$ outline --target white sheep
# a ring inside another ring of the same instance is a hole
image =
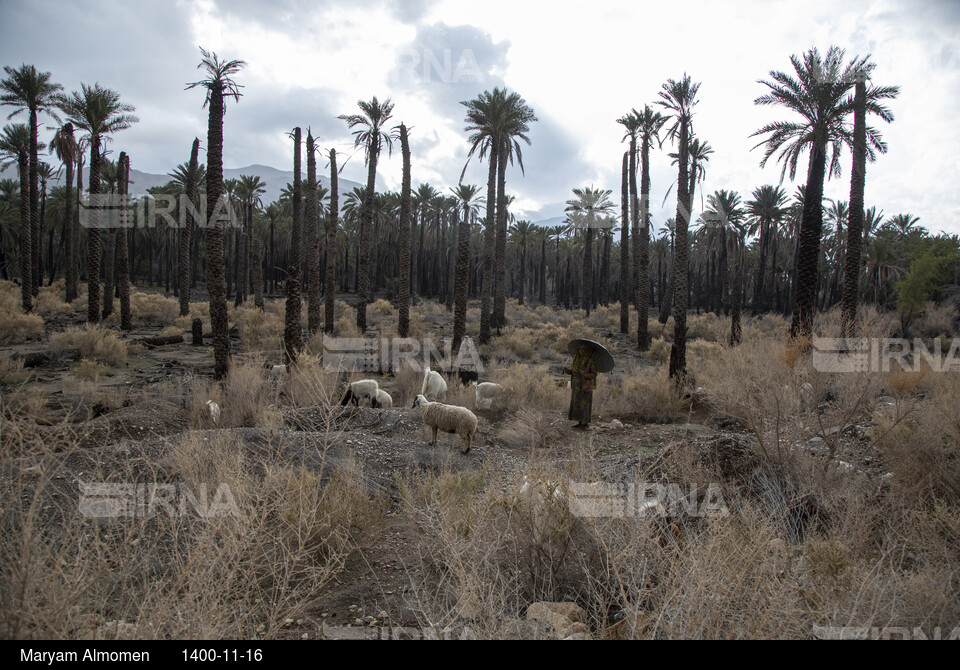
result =
[[[488,382],[479,383],[471,382],[471,386],[475,389],[475,407],[483,409],[487,409],[492,408],[493,400],[498,397],[504,392],[504,388],[499,384]]]
[[[464,443],[463,454],[467,454],[471,448],[473,439],[476,433],[478,421],[476,416],[467,408],[435,402],[430,402],[422,395],[418,395],[413,406],[421,408],[421,415],[425,425],[432,429],[432,439],[431,444],[436,444],[438,431],[459,435]]]
[[[375,409],[378,405],[377,399],[379,388],[378,384],[376,380],[369,379],[351,382],[341,402],[343,406],[351,402],[355,405],[359,406],[359,400],[369,400]]]
[[[447,387],[446,383],[440,374],[426,366],[421,390],[421,394],[428,400],[433,399],[433,400],[443,402],[445,399]]]
[[[371,405],[387,409],[392,408],[393,404],[392,396],[388,393],[382,389],[378,389],[376,396],[376,405]]]

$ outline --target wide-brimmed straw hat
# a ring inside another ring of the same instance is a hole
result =
[[[581,345],[586,345],[591,348],[593,358],[597,366],[599,372],[608,373],[614,369],[615,365],[614,359],[610,352],[601,344],[595,341],[584,339],[572,339],[568,345],[568,351],[571,355],[575,354]]]

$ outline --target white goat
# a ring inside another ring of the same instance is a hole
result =
[[[421,408],[421,415],[425,425],[432,429],[432,438],[431,445],[436,444],[438,431],[452,434],[456,433],[461,437],[464,443],[463,454],[467,454],[471,448],[473,439],[476,433],[478,421],[476,416],[467,408],[435,402],[428,402],[423,395],[418,395],[413,406]]]
[[[493,401],[503,393],[505,389],[499,384],[488,382],[479,383],[473,382],[471,384],[475,391],[475,406],[479,409],[488,409],[492,407]]]
[[[428,400],[433,400],[443,402],[445,399],[447,388],[446,382],[439,373],[430,369],[428,365],[425,368],[424,378],[421,389],[421,394]]]

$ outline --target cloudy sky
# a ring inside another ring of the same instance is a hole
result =
[[[508,171],[508,191],[516,195],[516,215],[536,221],[560,215],[572,188],[592,184],[613,190],[613,201],[619,202],[622,127],[614,121],[628,111],[655,101],[663,81],[688,73],[701,84],[694,131],[715,148],[700,193],[732,188],[747,198],[757,185],[779,182],[779,166],[758,167],[761,154],[751,133],[769,121],[791,118],[787,111],[753,105],[770,70],[789,70],[789,55],[837,44],[851,56],[872,54],[875,83],[900,85],[901,96],[889,104],[897,119],[882,129],[891,150],[868,168],[866,202],[889,214],[911,212],[931,231],[960,232],[960,1],[886,0],[841,3],[756,1],[663,3],[531,1],[377,0],[330,1],[182,0],[176,2],[0,0],[0,64],[32,63],[71,90],[95,81],[119,91],[136,109],[141,122],[116,137],[111,147],[129,152],[136,169],[163,174],[187,159],[193,136],[205,140],[206,120],[202,91],[184,91],[185,84],[198,78],[199,46],[249,63],[236,80],[244,86],[241,101],[230,104],[225,120],[224,166],[238,168],[256,163],[291,170],[292,146],[285,133],[295,126],[312,127],[320,145],[353,154],[351,136],[338,114],[355,112],[357,99],[392,98],[395,119],[412,127],[413,179],[445,190],[457,181],[468,151],[461,102],[497,85],[518,91],[539,116],[524,151],[525,177],[516,167]],[[659,206],[676,176],[665,149],[651,156],[655,227],[674,212],[675,200]],[[400,151],[382,162],[378,188],[400,188]],[[849,154],[842,177],[827,184],[827,197],[848,199]],[[344,177],[364,182],[363,156],[358,154],[345,166]],[[473,160],[464,181],[483,184],[486,166]]]

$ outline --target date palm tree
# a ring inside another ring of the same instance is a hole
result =
[[[581,221],[584,232],[583,275],[583,306],[586,316],[589,316],[593,300],[593,288],[592,245],[594,229],[599,227],[602,220],[610,214],[614,207],[613,203],[609,198],[612,192],[608,190],[598,189],[592,186],[583,188],[574,188],[573,192],[576,198],[567,201],[565,210],[573,221]]]
[[[782,164],[781,179],[787,174],[794,179],[799,160],[805,152],[810,153],[801,219],[795,274],[795,295],[791,334],[794,338],[811,336],[816,299],[818,266],[823,217],[822,202],[825,179],[840,173],[840,155],[843,144],[851,142],[850,132],[843,120],[854,108],[854,96],[848,95],[857,76],[867,65],[867,59],[857,58],[846,64],[843,49],[831,46],[825,55],[813,48],[801,56],[790,56],[794,73],[770,71],[770,81],[760,80],[769,91],[755,100],[755,104],[782,106],[798,115],[800,120],[772,122],[757,130],[752,136],[767,136],[757,146],[765,147],[761,167],[774,155]],[[866,92],[865,109],[885,120],[892,120],[892,116],[881,100],[896,94],[889,87],[879,87]],[[880,134],[872,128],[865,126],[865,144],[867,156],[886,149]]]
[[[32,275],[33,269],[31,247],[33,239],[30,215],[29,184],[29,165],[30,135],[28,127],[24,124],[6,124],[0,137],[0,169],[6,168],[10,163],[18,164],[20,192],[19,200],[20,210],[20,227],[19,231],[21,244],[20,251],[21,301],[23,311],[28,312],[32,309],[33,299],[32,289],[33,285]]]
[[[301,310],[302,289],[301,284],[301,251],[303,210],[302,205],[301,156],[302,132],[300,127],[295,127],[290,135],[294,142],[293,160],[294,170],[291,199],[292,221],[290,236],[290,248],[285,285],[286,300],[285,305],[285,322],[284,339],[285,359],[289,365],[295,362],[302,345]]]
[[[41,282],[40,265],[40,228],[41,224],[39,208],[39,158],[40,144],[38,140],[38,114],[44,112],[56,119],[55,109],[57,96],[62,89],[61,85],[53,82],[51,73],[38,71],[35,66],[23,64],[18,68],[4,66],[5,77],[0,82],[0,105],[15,107],[11,117],[21,112],[27,112],[29,116],[30,147],[29,152],[29,203],[31,226],[31,242],[32,266],[35,270],[31,272],[32,292],[36,297]]]
[[[841,337],[853,337],[858,299],[864,224],[864,203],[865,175],[868,153],[866,120],[868,99],[895,98],[899,93],[899,87],[884,87],[880,89],[872,86],[868,96],[867,81],[876,64],[865,61],[860,70],[855,73],[855,88],[853,100],[854,125],[852,142],[853,162],[851,174],[850,199],[850,209],[842,302]],[[880,117],[887,122],[893,121],[893,115],[888,112]]]
[[[623,153],[621,172],[621,245],[619,298],[620,302],[620,332],[625,335],[629,330],[629,317],[631,273],[629,244],[630,218],[629,174],[630,164],[630,151]]]
[[[102,164],[101,149],[104,142],[112,135],[131,126],[139,120],[131,113],[136,110],[132,105],[121,102],[119,93],[95,83],[91,86],[81,83],[81,91],[69,95],[59,94],[55,96],[55,103],[75,127],[86,132],[86,138],[90,149],[88,189],[92,201],[87,211],[88,245],[87,272],[88,278],[88,322],[97,323],[100,319],[100,285],[99,280],[101,261],[100,215],[97,199],[101,191],[100,176]]]
[[[116,272],[116,281],[120,299],[121,329],[127,331],[132,330],[132,319],[130,297],[129,266],[129,257],[127,239],[127,229],[130,223],[128,220],[129,212],[125,207],[120,210],[121,219],[115,239],[117,268]],[[125,152],[121,152],[117,162],[118,178],[118,192],[125,200],[129,190],[129,180],[130,164],[129,157]]]
[[[370,251],[373,227],[376,169],[381,150],[386,146],[388,154],[392,153],[392,136],[384,130],[391,117],[394,105],[389,98],[381,103],[375,95],[370,101],[358,101],[362,114],[340,115],[339,119],[346,121],[355,138],[355,147],[363,147],[368,170],[366,190],[360,222],[360,246],[358,264],[359,277],[358,281],[357,324],[361,331],[366,330],[366,307],[369,299],[370,261]]]
[[[688,163],[689,143],[692,132],[693,107],[697,104],[696,96],[700,84],[692,81],[689,75],[684,75],[680,82],[670,79],[661,87],[659,104],[673,122],[667,133],[669,138],[676,141],[678,146],[677,213],[676,219],[674,277],[675,329],[669,364],[669,376],[677,382],[682,382],[686,375],[686,327],[687,295],[689,204]]]
[[[740,343],[742,335],[742,325],[741,320],[743,300],[745,269],[745,241],[748,228],[744,220],[744,212],[741,206],[741,199],[738,193],[724,190],[719,190],[707,197],[708,207],[703,216],[705,221],[718,221],[721,229],[731,229],[735,234],[733,240],[734,252],[732,286],[730,301],[731,328],[729,342],[732,347]]]
[[[232,79],[247,64],[241,60],[221,60],[216,55],[201,48],[202,60],[198,66],[205,74],[204,79],[187,85],[187,89],[201,87],[206,90],[204,106],[208,108],[207,162],[206,175],[206,210],[207,278],[211,323],[214,338],[215,378],[221,380],[225,378],[229,369],[229,345],[224,256],[224,228],[229,222],[229,210],[223,202],[223,119],[225,112],[225,97],[239,101],[241,86]]]

